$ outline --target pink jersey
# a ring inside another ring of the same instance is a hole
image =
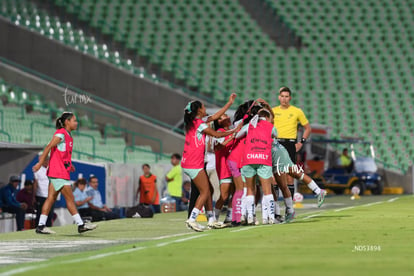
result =
[[[201,124],[206,123],[202,120],[197,118],[194,121],[194,126],[186,133],[184,149],[181,164],[182,168],[189,169],[200,169],[204,168],[205,146],[205,134],[203,133],[197,133],[197,130]]]
[[[245,146],[245,137],[241,137],[243,138],[237,139],[232,143],[232,147],[229,154],[228,159],[237,163],[239,168],[243,167],[242,166],[243,155]]]
[[[259,120],[256,127],[250,124],[248,128],[248,132],[246,137],[245,150],[243,156],[243,166],[245,165],[258,164],[272,166],[272,158],[271,149],[273,140],[272,137],[272,133],[274,126],[269,122],[263,120]]]
[[[61,143],[51,149],[51,151],[48,171],[47,173],[48,177],[59,178],[69,180],[70,178],[71,158],[73,146],[73,140],[72,136],[68,133],[66,129],[62,128],[57,130],[54,134],[54,136],[60,136],[60,138],[64,137],[63,138]]]
[[[233,142],[234,141],[229,142],[226,146],[219,150],[215,151],[216,161],[216,169],[219,180],[226,179],[224,178],[229,178],[232,176],[231,172],[228,167],[227,164],[226,160],[229,154],[229,150],[231,149]],[[221,132],[227,131],[225,129],[221,128],[216,131]],[[229,135],[225,137],[224,141],[229,140],[231,135]]]

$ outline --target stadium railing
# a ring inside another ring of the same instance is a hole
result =
[[[73,92],[87,96],[91,97],[94,101],[111,107],[126,113],[145,120],[155,125],[160,126],[169,130],[183,135],[184,131],[181,129],[161,121],[155,119],[146,115],[129,109],[104,99],[98,96],[89,93],[85,91],[67,84],[43,74],[14,62],[4,58],[5,57],[0,57],[0,61],[15,67],[23,71],[33,75],[56,85],[64,89],[67,89]]]

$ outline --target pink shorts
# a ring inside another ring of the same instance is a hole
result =
[[[227,164],[230,171],[233,177],[237,177],[241,176],[241,173],[239,168],[238,167],[238,163],[234,161],[230,160],[227,160]]]

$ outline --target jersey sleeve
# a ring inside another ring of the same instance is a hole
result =
[[[205,123],[201,123],[203,124],[200,124],[196,132],[198,141],[199,140],[201,140],[203,136],[203,131],[208,128],[208,125]]]
[[[64,134],[60,133],[57,133],[54,135],[62,140],[64,140]]]
[[[207,130],[208,126],[206,123],[202,123],[202,125],[201,123],[197,130],[197,132],[202,133],[206,128]]]
[[[278,134],[277,129],[274,127],[273,126],[272,132],[272,136],[273,138],[277,138]]]
[[[167,175],[166,175],[168,179],[173,179],[176,175],[177,174],[176,171],[177,173],[176,167],[173,167],[168,173]]]
[[[242,138],[248,134],[248,130],[249,124],[245,125],[244,125],[238,133],[237,132],[236,139],[238,139]]]
[[[309,122],[304,113],[302,110],[303,109],[298,108],[298,120],[302,126],[307,125]]]

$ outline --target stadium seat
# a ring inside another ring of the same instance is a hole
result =
[[[277,88],[285,84],[293,89],[295,104],[300,104],[313,122],[328,123],[335,122],[333,135],[338,136],[359,135],[371,126],[375,132],[370,137],[377,137],[383,131],[394,133],[403,132],[410,135],[414,132],[397,118],[410,118],[414,102],[414,94],[409,92],[414,85],[414,50],[412,46],[414,32],[411,27],[414,22],[409,1],[395,1],[391,4],[384,0],[378,2],[354,0],[315,1],[257,0],[268,6],[306,45],[300,49],[292,48],[285,50],[275,45],[237,1],[163,1],[56,0],[52,2],[92,27],[133,51],[140,57],[150,61],[149,66],[158,65],[165,74],[173,74],[177,82],[183,83],[219,100],[226,100],[229,91],[239,91],[238,103],[249,97],[256,96],[266,97],[269,102],[277,104]],[[136,68],[119,53],[112,52],[109,48],[97,44],[83,33],[72,28],[71,24],[49,15],[28,1],[7,0],[1,4],[1,13],[17,24],[26,25],[44,34],[146,78],[153,79],[151,75],[146,73],[146,68]],[[391,104],[392,122],[384,117],[388,102],[396,98],[404,99]],[[402,153],[396,152],[394,156],[384,155],[392,163],[406,161]],[[20,96],[15,91],[11,101],[18,101]],[[379,149],[387,146],[383,140],[378,140]],[[356,107],[360,113],[350,113]],[[5,94],[0,82],[0,93]],[[402,113],[394,114],[392,110],[398,110]],[[153,81],[160,81],[159,76]]]

